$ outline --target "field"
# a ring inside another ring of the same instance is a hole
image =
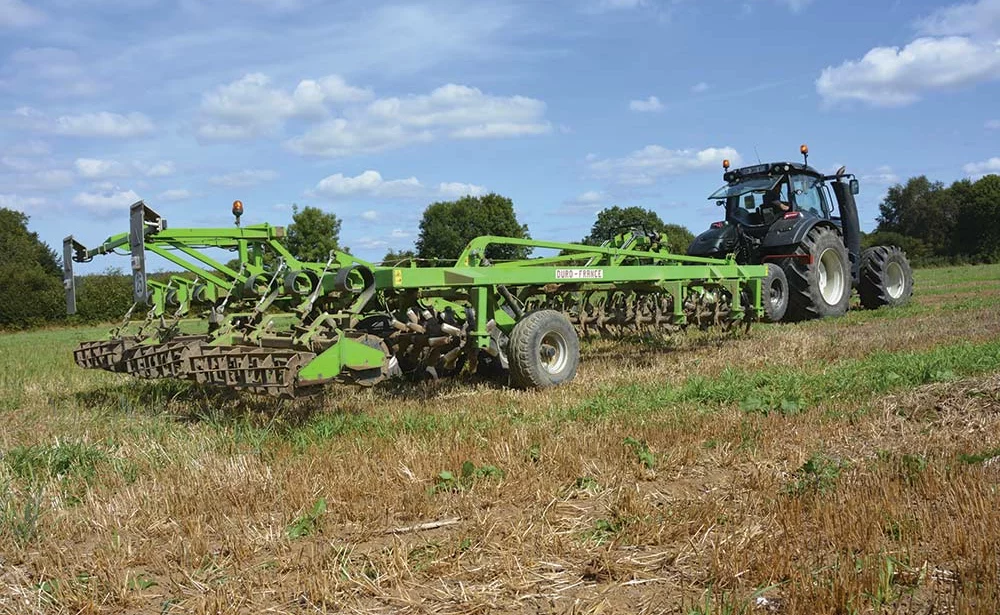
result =
[[[70,353],[78,341],[101,336],[103,329],[59,329],[0,335],[0,613],[262,613],[383,612],[440,613],[998,613],[1000,605],[1000,265],[918,271],[914,304],[898,310],[854,311],[842,319],[793,325],[763,325],[738,338],[691,336],[666,347],[590,341],[575,383],[552,391],[520,393],[472,380],[363,389],[331,388],[325,397],[293,403],[233,396],[168,382],[151,383],[74,367]]]

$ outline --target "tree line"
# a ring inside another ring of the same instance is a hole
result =
[[[864,238],[867,245],[897,245],[904,249],[914,266],[925,266],[951,264],[1000,262],[1000,175],[987,175],[977,180],[963,179],[946,186],[941,182],[933,182],[925,176],[911,177],[906,183],[892,186],[880,204],[876,230]]]

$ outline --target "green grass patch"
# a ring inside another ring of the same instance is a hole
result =
[[[38,445],[13,447],[3,455],[3,459],[13,475],[29,483],[43,482],[49,479],[69,480],[74,478],[81,479],[88,483],[95,477],[98,464],[108,459],[107,453],[100,447],[88,442],[58,442],[53,445]]]
[[[971,465],[980,464],[993,459],[1000,457],[1000,446],[992,449],[986,450],[976,453],[959,455],[959,460],[963,463]]]

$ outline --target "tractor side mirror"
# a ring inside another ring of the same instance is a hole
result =
[[[720,207],[725,205],[725,201],[723,200],[717,200],[715,204],[717,205],[715,206],[720,206]]]
[[[850,190],[853,195],[858,195],[860,191],[860,185],[858,179],[850,179]]]

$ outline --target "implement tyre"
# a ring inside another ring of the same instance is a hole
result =
[[[911,299],[913,288],[913,278],[912,269],[904,252],[896,246],[875,246],[865,250],[861,255],[859,282],[858,290],[862,306],[867,309],[875,309],[885,306],[899,307],[906,304]]]
[[[812,228],[795,250],[795,254],[805,258],[789,258],[784,268],[789,286],[789,302],[786,314],[789,320],[803,320],[839,316],[846,313],[850,303],[852,280],[848,251],[840,234],[830,227],[818,225]]]
[[[764,310],[764,321],[774,323],[782,320],[788,307],[789,295],[787,278],[782,268],[775,263],[767,263],[768,274],[762,281],[762,306]]]
[[[523,389],[538,389],[551,387],[573,380],[580,361],[579,341],[573,326],[565,316],[553,310],[541,310],[529,314],[517,323],[511,332],[508,349],[511,386]]]

